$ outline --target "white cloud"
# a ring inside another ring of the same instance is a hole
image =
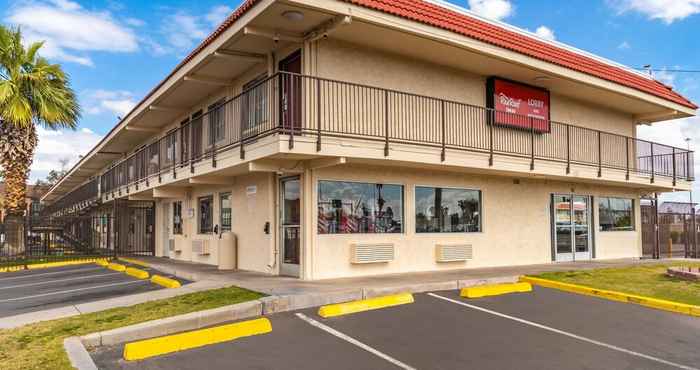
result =
[[[205,17],[210,24],[215,27],[222,23],[224,19],[230,15],[233,10],[231,7],[224,5],[220,5],[214,7],[209,11]]]
[[[502,20],[514,14],[514,7],[510,1],[511,0],[468,0],[470,10],[484,17],[498,20]]]
[[[664,70],[654,72],[654,78],[659,81],[669,86],[675,87],[676,75],[673,73],[671,73],[664,69]]]
[[[700,13],[700,0],[608,0],[608,3],[612,5],[619,13],[631,12],[637,12],[645,15],[650,19],[656,19],[661,20],[666,23],[670,24],[678,20],[682,20],[692,15]]]
[[[102,139],[102,135],[97,134],[88,128],[84,128],[74,131],[67,130],[61,131],[51,131],[39,127],[38,132],[39,142],[31,168],[30,179],[32,183],[39,179],[45,178],[49,171],[62,168],[61,160],[68,160],[67,168],[71,168],[78,160],[80,155],[84,155]]]
[[[23,2],[9,10],[6,22],[22,27],[26,41],[30,42],[45,40],[46,44],[40,52],[46,57],[89,66],[94,64],[87,54],[92,51],[115,52],[133,52],[138,50],[138,43],[134,32],[114,19],[110,13],[86,10],[77,3],[66,0]]]
[[[84,108],[87,114],[96,115],[106,113],[110,113],[123,118],[137,104],[132,93],[127,91],[93,90],[90,91],[86,91],[81,94],[81,104]]]
[[[631,45],[626,41],[624,41],[618,45],[617,48],[617,49],[622,50],[626,50],[631,48]]]
[[[536,29],[535,34],[542,38],[549,40],[555,40],[556,38],[553,30],[543,25],[541,26],[540,26]]]

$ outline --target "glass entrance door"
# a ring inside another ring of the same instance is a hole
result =
[[[591,259],[591,246],[592,242],[591,233],[591,202],[588,196],[552,194],[553,216],[554,252],[556,261],[565,261],[586,260]]]
[[[283,178],[280,182],[280,244],[281,248],[280,255],[280,274],[285,275],[299,277],[300,253],[300,223],[301,217],[300,181],[299,177],[292,177],[290,178]]]

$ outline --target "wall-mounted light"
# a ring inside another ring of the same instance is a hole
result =
[[[297,22],[302,20],[304,19],[304,15],[302,12],[294,10],[289,10],[282,13],[282,16],[288,20]]]

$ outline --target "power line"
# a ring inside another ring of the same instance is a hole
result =
[[[676,69],[656,68],[646,68],[640,67],[642,68],[635,68],[633,69],[643,71],[662,72],[683,73],[700,73],[700,70],[684,69]]]

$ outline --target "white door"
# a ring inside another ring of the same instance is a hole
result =
[[[280,274],[290,276],[299,277],[300,271],[300,240],[301,200],[300,177],[295,177],[284,178],[280,180],[280,240]]]
[[[554,251],[556,261],[565,261],[588,260],[592,258],[591,211],[591,198],[588,196],[584,196],[568,194],[554,194],[552,197],[552,206],[553,212],[552,219]]]
[[[169,258],[170,258],[170,250],[169,246],[170,232],[171,218],[172,216],[171,203],[165,201],[162,206],[163,214],[162,221],[163,219],[162,236],[163,256]]]

